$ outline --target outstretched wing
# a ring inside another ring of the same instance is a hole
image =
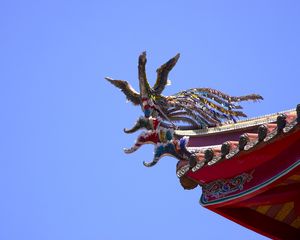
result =
[[[175,116],[179,118],[185,117],[189,117],[191,119],[201,127],[209,127],[217,125],[221,123],[223,119],[231,120],[235,121],[235,117],[246,117],[246,113],[235,109],[242,109],[242,107],[236,103],[243,101],[250,101],[248,100],[256,101],[264,99],[260,95],[254,94],[243,96],[236,97],[225,94],[217,90],[212,89],[208,88],[194,88],[196,89],[191,89],[180,92],[172,96],[167,97],[172,107],[168,111],[168,115],[170,119]]]
[[[145,67],[147,62],[146,53],[147,52],[142,52],[139,57],[138,62],[138,76],[139,80],[140,94],[142,97],[146,97],[150,95],[151,89],[149,83],[146,76],[146,71]]]
[[[156,70],[157,72],[157,77],[156,82],[153,88],[154,92],[156,95],[160,95],[164,89],[167,84],[168,79],[168,75],[169,73],[176,64],[180,56],[179,52],[177,55],[161,66]]]
[[[134,90],[130,84],[126,81],[122,80],[113,80],[112,78],[106,77],[105,78],[105,79],[118,88],[125,94],[127,99],[135,105],[140,105],[140,94]]]

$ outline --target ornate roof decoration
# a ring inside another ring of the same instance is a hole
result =
[[[224,124],[224,120],[231,122],[236,122],[236,118],[241,117],[246,117],[245,113],[241,111],[242,107],[238,103],[244,101],[257,101],[263,99],[259,94],[252,94],[237,97],[228,95],[220,91],[209,88],[195,88],[183,91],[170,96],[164,96],[161,94],[168,82],[168,75],[177,62],[180,55],[178,54],[157,69],[157,77],[156,82],[152,88],[147,80],[145,68],[147,60],[145,51],[139,56],[138,63],[138,75],[140,92],[135,91],[127,81],[117,80],[108,77],[104,78],[123,92],[129,101],[136,105],[140,105],[144,114],[131,129],[123,129],[127,133],[132,133],[142,128],[147,129],[137,137],[136,143],[130,149],[124,149],[125,153],[131,153],[135,151],[144,144],[150,143],[155,145],[154,159],[148,163],[143,164],[148,167],[155,165],[163,155],[170,155],[180,160],[188,160],[192,165],[196,164],[196,153],[192,152],[187,149],[188,137],[183,136],[181,139],[178,134],[174,133],[175,130],[192,130],[199,129],[206,130],[213,127],[219,127]]]
[[[251,94],[244,96],[231,96],[215,89],[207,88],[196,88],[185,90],[170,96],[163,96],[162,93],[168,82],[168,74],[176,64],[180,56],[179,53],[157,69],[157,77],[156,82],[152,88],[147,80],[145,67],[147,60],[145,51],[139,56],[138,63],[138,75],[140,92],[135,91],[127,81],[117,80],[108,77],[104,78],[123,92],[129,101],[136,105],[140,105],[146,118],[153,117],[159,117],[164,122],[176,126],[177,129],[199,129],[220,125],[225,120],[229,120],[236,121],[236,117],[246,117],[245,113],[241,111],[242,107],[237,103],[244,101],[257,101],[263,99],[259,94]],[[181,126],[176,123],[184,123],[185,125]]]

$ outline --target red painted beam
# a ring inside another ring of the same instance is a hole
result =
[[[244,207],[254,207],[260,205],[271,205],[285,203],[290,201],[294,201],[298,199],[300,199],[300,183],[296,184],[291,184],[289,185],[276,187],[244,201],[241,201],[231,205],[229,206],[233,208]]]

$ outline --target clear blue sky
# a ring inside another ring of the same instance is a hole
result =
[[[300,102],[299,91],[300,67],[300,1],[266,1],[262,0],[240,1],[129,1],[9,1],[2,0],[0,10],[0,107],[1,111],[0,164],[0,240],[48,240],[151,239],[266,239],[261,236],[235,224],[201,207],[198,203],[201,190],[183,191],[175,174],[176,159],[163,158],[158,165],[151,169],[144,168],[141,161],[152,159],[153,146],[147,146],[130,155],[125,155],[121,148],[131,146],[137,135],[125,135],[122,131],[123,127],[130,127],[141,113],[140,109],[126,102],[123,95],[102,78],[108,76],[129,80],[137,89],[137,57],[140,52],[148,50],[148,76],[154,82],[156,68],[177,53],[181,52],[181,58],[170,76],[172,84],[163,92],[167,95],[193,87],[209,87],[216,88],[234,95],[240,95],[254,92],[262,94],[266,99],[261,103],[244,105],[249,117],[294,108]]]

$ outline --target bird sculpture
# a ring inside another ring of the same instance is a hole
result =
[[[109,77],[104,78],[123,92],[128,100],[134,105],[140,105],[144,113],[145,118],[153,117],[161,120],[163,124],[168,124],[178,129],[199,129],[217,126],[226,121],[235,121],[239,117],[246,117],[245,113],[241,111],[242,107],[237,103],[244,101],[254,101],[263,100],[262,96],[255,94],[251,94],[237,97],[231,96],[215,89],[207,88],[194,88],[182,91],[170,96],[164,96],[162,93],[169,81],[168,74],[176,64],[181,54],[178,54],[172,58],[156,70],[157,76],[155,84],[152,88],[147,80],[145,68],[147,60],[146,55],[146,51],[140,54],[138,62],[139,93],[126,81],[122,80],[115,80]]]

